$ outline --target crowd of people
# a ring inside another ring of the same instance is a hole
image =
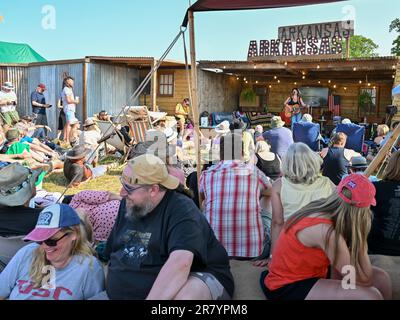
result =
[[[176,127],[168,127],[161,121],[146,133],[146,141],[136,142],[125,127],[116,128],[130,150],[126,155],[127,162],[120,177],[121,188],[119,194],[98,190],[85,190],[63,200],[49,201],[39,207],[37,197],[44,174],[61,167],[71,188],[105,173],[106,167],[98,165],[102,136],[95,121],[111,121],[106,111],[84,121],[83,132],[75,115],[78,99],[73,92],[73,78],[66,77],[61,97],[65,119],[62,148],[47,140],[49,130],[46,116],[45,85],[39,84],[32,96],[32,109],[37,122],[28,117],[19,119],[11,83],[5,83],[0,98],[2,120],[0,166],[0,261],[4,268],[0,273],[0,299],[94,299],[170,299],[225,300],[234,298],[235,283],[230,268],[230,259],[250,260],[260,275],[260,285],[267,299],[299,300],[310,299],[392,299],[391,279],[384,270],[372,266],[368,254],[400,255],[399,217],[400,213],[400,151],[392,150],[381,180],[363,175],[369,160],[360,153],[346,147],[347,135],[338,129],[334,131],[327,146],[322,148],[323,137],[319,131],[311,142],[296,135],[302,126],[308,130],[313,126],[311,115],[300,111],[305,105],[297,88],[283,104],[294,112],[290,127],[279,115],[271,118],[271,128],[248,129],[241,119],[220,122],[210,137],[201,136],[200,144],[202,163],[196,164],[194,153],[194,132],[190,117],[190,101],[186,99],[176,107]],[[348,290],[341,285],[349,266],[354,269],[356,290]],[[380,148],[397,124],[390,129],[382,125],[374,142]],[[197,164],[202,169],[199,181],[196,172]]]

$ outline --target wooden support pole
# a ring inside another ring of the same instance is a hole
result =
[[[82,113],[83,119],[82,118],[83,123],[87,118],[88,116],[87,109],[87,87],[88,69],[88,59],[85,59],[84,63],[83,61],[83,88],[82,107]]]
[[[349,59],[350,57],[350,37],[346,38],[346,58]]]
[[[376,156],[365,171],[364,174],[368,177],[374,173],[379,167],[386,158],[386,156],[390,151],[392,147],[397,140],[400,134],[400,125],[397,125],[392,134],[389,138],[385,144],[380,150]]]
[[[155,71],[152,76],[151,81],[151,105],[152,111],[158,111],[156,110],[157,102],[157,85],[158,87],[157,80],[157,71]],[[153,59],[153,63],[152,67],[155,67],[157,63],[157,59]]]
[[[197,171],[197,175],[198,183],[200,182],[201,168],[200,140],[199,116],[198,105],[198,100],[197,71],[196,58],[195,41],[194,20],[194,16],[193,11],[189,11],[188,14],[190,41],[191,70],[191,94],[192,98],[191,105],[192,112],[195,131],[195,143],[196,155]],[[201,205],[200,199],[199,199],[200,207]]]

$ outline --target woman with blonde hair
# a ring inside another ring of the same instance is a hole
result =
[[[307,205],[312,201],[327,197],[334,191],[335,185],[331,182],[329,178],[320,175],[320,171],[322,160],[318,154],[314,152],[304,143],[294,143],[289,148],[282,160],[282,169],[283,177],[278,179],[273,183],[271,196],[272,210],[271,243],[271,251],[272,251],[285,222],[298,210]]]
[[[268,141],[257,141],[255,148],[255,155],[257,159],[257,163],[256,164],[259,169],[267,176],[273,180],[275,180],[280,177],[281,173],[281,161],[280,157],[276,154],[270,151],[271,150],[271,146]]]
[[[371,254],[376,254],[400,256],[400,236],[398,231],[400,228],[400,212],[399,208],[400,190],[400,149],[391,155],[388,163],[383,174],[382,180],[373,183],[376,189],[376,205],[371,208],[374,214],[372,224],[371,232],[368,239],[368,242]]]
[[[379,124],[377,128],[377,136],[374,140],[374,143],[379,146],[380,146],[381,142],[384,140],[390,129],[389,128],[386,124]]]
[[[371,182],[364,175],[352,174],[342,180],[338,186],[336,192],[326,198],[311,202],[297,212],[287,221],[275,248],[273,258],[268,271],[262,273],[260,281],[263,290],[268,299],[293,300],[316,300],[385,299],[391,299],[392,295],[391,282],[387,272],[372,266],[368,254],[367,238],[371,225],[371,215],[370,205],[375,205],[375,189]],[[335,276],[331,279],[327,279],[330,266]]]
[[[83,224],[75,210],[64,204],[56,204],[45,208],[40,214],[35,229],[23,239],[36,242],[21,248],[0,275],[0,299],[21,300],[31,299],[48,300],[81,300],[91,298],[104,290],[104,273],[101,263],[93,256],[94,252],[86,236],[90,236],[90,230]]]

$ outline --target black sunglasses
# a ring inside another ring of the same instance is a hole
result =
[[[44,243],[48,246],[50,247],[54,247],[58,245],[56,244],[62,239],[70,234],[71,233],[66,233],[58,239],[46,239],[48,240],[38,242],[39,245],[40,243],[40,246],[43,242]]]

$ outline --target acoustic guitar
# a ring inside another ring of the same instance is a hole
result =
[[[299,106],[301,105],[297,103],[293,105],[286,105],[284,108],[285,117],[290,119],[293,114],[297,114],[299,113],[301,109],[308,108],[308,106]]]

